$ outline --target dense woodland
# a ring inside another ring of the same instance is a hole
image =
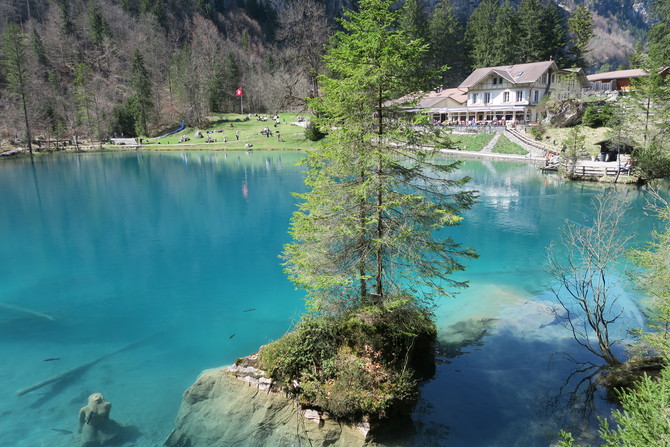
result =
[[[4,139],[58,139],[78,137],[104,139],[111,135],[155,135],[178,126],[181,120],[192,125],[203,125],[211,114],[240,111],[240,100],[234,92],[243,87],[245,111],[270,112],[304,109],[306,98],[318,96],[317,74],[323,71],[321,58],[330,35],[338,29],[342,3],[325,0],[289,0],[285,2],[192,0],[1,0],[0,5],[0,31],[3,36],[0,93],[1,133]],[[617,19],[612,11],[623,11],[621,2],[593,2],[594,12],[573,4],[563,9],[550,2],[535,0],[508,1],[484,0],[473,9],[470,3],[448,0],[408,0],[399,24],[413,38],[422,38],[429,47],[425,59],[425,68],[452,67],[442,79],[433,79],[426,89],[441,84],[458,85],[474,67],[554,59],[565,65],[590,66],[592,72],[602,65],[592,57],[598,29],[606,22],[609,32],[621,31],[629,47],[644,36],[646,8],[641,2],[632,13]]]

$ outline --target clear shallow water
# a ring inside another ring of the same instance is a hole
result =
[[[160,446],[171,429],[183,392],[203,369],[228,364],[282,334],[303,309],[302,294],[287,281],[277,257],[288,238],[288,222],[296,202],[289,192],[304,191],[297,153],[126,153],[99,155],[69,155],[0,163],[0,304],[0,338],[0,444],[18,446],[73,446],[72,435],[57,430],[76,431],[77,412],[91,392],[102,392],[113,404],[112,417],[131,431],[136,446]],[[478,249],[480,256],[461,277],[471,280],[471,287],[454,300],[443,301],[437,312],[442,354],[436,377],[424,386],[413,435],[396,437],[398,445],[504,446],[546,446],[560,427],[572,427],[558,391],[575,365],[554,354],[563,351],[589,361],[547,311],[549,278],[543,271],[545,245],[557,237],[564,218],[582,221],[593,195],[605,189],[601,185],[565,183],[522,163],[467,161],[459,173],[473,177],[472,188],[480,191],[481,201],[467,214],[465,224],[452,232],[455,239]],[[642,215],[643,193],[631,187],[619,187],[623,199],[633,203],[629,228],[645,239],[655,221]],[[112,353],[109,357],[73,373],[70,377],[18,397],[17,391]],[[640,324],[634,296],[625,288],[626,325]],[[598,411],[609,409],[598,395],[595,401]]]

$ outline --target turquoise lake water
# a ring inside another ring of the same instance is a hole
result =
[[[278,256],[288,239],[288,222],[296,202],[290,193],[304,190],[302,173],[295,163],[303,155],[289,152],[143,153],[75,154],[0,162],[0,358],[0,445],[65,447],[74,445],[78,412],[89,394],[100,391],[113,405],[111,417],[128,429],[129,438],[136,447],[161,446],[171,429],[184,391],[203,369],[225,365],[283,334],[304,308],[302,296],[285,277]],[[559,353],[567,353],[582,361],[595,360],[581,350],[549,311],[551,278],[544,272],[545,246],[559,238],[563,219],[585,223],[593,196],[607,188],[598,184],[568,183],[522,163],[466,161],[459,173],[474,178],[469,187],[480,191],[480,202],[466,214],[465,224],[449,231],[458,242],[477,248],[481,257],[457,278],[471,280],[471,287],[454,299],[440,301],[437,317],[441,343],[436,377],[424,385],[413,428],[390,435],[389,445],[509,446],[547,446],[561,427],[581,432],[589,430],[569,408],[588,409],[588,404],[567,405],[572,380],[560,391],[575,365]],[[634,187],[617,186],[621,199],[631,203],[626,230],[638,234],[637,244],[645,240],[656,221],[643,213],[645,192]],[[642,324],[635,294],[624,285],[620,302],[625,312],[619,331]],[[67,377],[19,396],[16,392],[74,369]],[[597,391],[592,401],[594,411],[605,415],[610,408]]]

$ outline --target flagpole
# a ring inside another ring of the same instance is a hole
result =
[[[236,90],[235,95],[239,97],[240,99],[240,104],[241,112],[242,116],[244,114],[243,109],[243,90],[241,87]]]

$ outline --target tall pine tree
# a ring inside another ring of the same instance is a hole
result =
[[[139,50],[135,50],[132,60],[130,85],[133,92],[130,102],[132,112],[135,118],[135,129],[138,136],[148,134],[148,124],[153,108],[153,100],[151,80],[142,55]]]
[[[25,48],[24,37],[19,27],[14,23],[9,23],[5,29],[2,45],[4,57],[3,66],[9,90],[19,100],[23,114],[25,129],[25,135],[29,151],[32,156],[32,132],[29,114],[29,74],[25,62],[26,53]]]
[[[498,58],[494,48],[494,42],[498,37],[495,32],[495,28],[499,7],[498,0],[483,0],[474,10],[467,23],[465,33],[465,40],[469,63],[472,69],[496,65]]]
[[[431,153],[415,149],[422,136],[414,130],[412,119],[392,100],[425,87],[420,78],[405,75],[418,72],[427,46],[418,41],[409,40],[402,30],[397,31],[396,14],[391,10],[392,0],[361,0],[359,12],[349,11],[342,23],[343,31],[336,33],[324,59],[329,76],[320,76],[322,96],[311,103],[319,115],[318,125],[330,132],[328,142],[321,150],[310,153],[305,163],[308,168],[307,184],[310,188],[292,219],[291,228],[293,242],[285,247],[284,254],[288,273],[295,284],[307,290],[313,310],[333,313],[368,305],[386,306],[395,300],[406,300],[414,306],[429,308],[438,297],[450,294],[450,288],[465,285],[450,278],[451,273],[464,268],[461,262],[476,256],[472,250],[461,248],[446,232],[444,228],[461,223],[460,213],[473,203],[474,193],[461,189],[468,179],[457,179],[445,176],[457,168],[459,162],[432,163]]]
[[[450,67],[443,76],[443,81],[447,84],[456,84],[467,76],[464,57],[462,49],[463,41],[463,29],[461,24],[457,19],[454,13],[454,5],[452,0],[438,0],[428,18],[428,33],[429,53],[432,66],[436,69],[445,66]]]
[[[592,13],[583,3],[573,11],[567,22],[569,37],[570,35],[570,46],[569,53],[572,64],[579,67],[586,67],[585,55],[590,51],[589,44],[594,35],[594,31]]]
[[[492,44],[496,58],[493,65],[497,66],[502,65],[506,65],[514,63],[519,50],[517,45],[518,25],[517,13],[511,5],[509,0],[505,0],[505,2],[499,7],[494,29],[497,37]]]

